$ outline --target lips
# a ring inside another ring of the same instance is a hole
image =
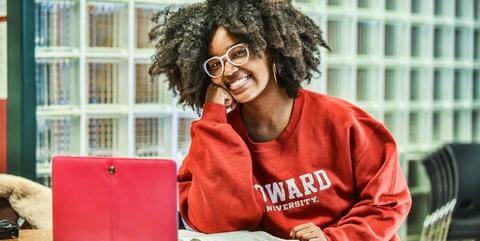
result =
[[[248,83],[252,76],[251,75],[247,75],[228,84],[228,86],[230,90],[234,90],[238,89],[247,83]]]

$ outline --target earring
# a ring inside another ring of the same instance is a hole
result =
[[[274,80],[276,85],[278,85],[277,76],[276,76],[277,74],[277,70],[276,65],[274,62],[272,65],[272,69]]]

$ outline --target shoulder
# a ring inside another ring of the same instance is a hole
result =
[[[309,125],[321,130],[334,138],[337,143],[344,143],[356,155],[362,155],[366,147],[375,147],[378,149],[395,147],[395,141],[393,136],[387,128],[379,121],[358,106],[345,100],[338,98],[306,90],[303,90],[305,101],[303,115],[309,121]]]
[[[300,94],[304,95],[305,102],[304,107],[304,115],[315,116],[323,120],[323,121],[334,122],[337,124],[342,124],[346,127],[354,124],[359,121],[378,122],[375,118],[370,115],[365,111],[356,105],[346,100],[331,96],[315,92],[308,90],[302,89]]]

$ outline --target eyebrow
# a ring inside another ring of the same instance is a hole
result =
[[[238,41],[234,43],[227,47],[226,47],[225,51],[226,51],[233,46],[238,45],[236,44],[240,44],[240,42]]]
[[[241,43],[242,42],[238,41],[226,47],[225,50],[226,51],[233,46],[234,46]],[[215,56],[219,56],[217,55],[211,55],[209,54],[208,56],[209,58]]]

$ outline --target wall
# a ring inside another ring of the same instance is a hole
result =
[[[7,67],[6,63],[7,55],[7,47],[6,42],[7,38],[6,19],[6,0],[0,0],[0,173],[6,172],[6,159],[7,129],[6,122],[7,118],[6,114],[7,102]]]

